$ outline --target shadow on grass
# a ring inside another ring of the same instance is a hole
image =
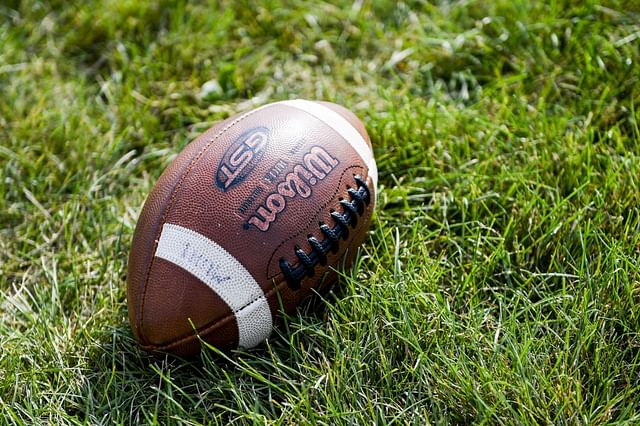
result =
[[[320,349],[305,336],[308,329],[326,326],[326,304],[340,296],[329,292],[324,299],[316,296],[305,302],[296,315],[280,319],[268,341],[252,349],[223,353],[203,343],[203,350],[197,358],[183,359],[171,355],[153,356],[138,347],[126,321],[106,328],[97,337],[98,343],[89,349],[86,376],[78,406],[66,412],[74,412],[79,419],[92,423],[105,421],[128,422],[158,421],[163,424],[180,419],[201,419],[206,422],[214,419],[226,423],[234,418],[255,414],[271,418],[279,417],[287,402],[304,390],[300,387],[302,380],[296,378],[303,373],[307,351],[316,352]],[[121,312],[120,318],[126,318],[126,312]]]

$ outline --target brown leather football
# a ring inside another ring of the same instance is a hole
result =
[[[338,278],[335,269],[349,265],[368,228],[375,203],[377,172],[369,138],[363,125],[353,113],[336,104],[303,100],[292,100],[269,104],[218,123],[187,146],[164,172],[146,200],[134,234],[128,265],[128,309],[133,334],[143,348],[153,352],[168,352],[183,356],[196,355],[200,349],[199,338],[222,350],[253,347],[268,338],[279,311],[291,312],[315,291],[320,291]]]

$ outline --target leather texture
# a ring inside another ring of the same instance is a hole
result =
[[[375,189],[365,162],[347,141],[330,126],[298,108],[275,103],[230,118],[214,126],[187,146],[161,176],[145,202],[134,234],[128,266],[128,297],[129,317],[134,336],[143,348],[152,352],[168,352],[183,356],[193,356],[201,350],[198,337],[223,350],[236,349],[240,340],[237,315],[219,295],[199,279],[176,264],[155,255],[164,224],[190,229],[216,243],[244,266],[262,289],[274,322],[281,311],[292,312],[323,283],[323,288],[338,278],[334,268],[348,267],[364,238],[374,209]],[[308,240],[311,236],[320,242],[327,238],[319,224],[336,225],[332,212],[343,213],[342,200],[350,200],[349,189],[357,186],[354,175],[361,176],[367,183],[371,197],[350,228],[346,239],[341,239],[335,253],[328,252],[325,264],[315,263],[311,276],[305,276],[296,287],[288,282],[280,266],[282,259],[295,268],[302,263],[295,250],[311,253],[314,249]],[[335,103],[318,103],[338,113],[354,127],[371,148],[371,143],[363,125],[353,113]],[[189,255],[189,247],[175,247],[184,255]],[[224,285],[233,286],[233,275]]]

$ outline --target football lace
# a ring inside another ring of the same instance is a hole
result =
[[[332,209],[330,214],[336,224],[332,227],[323,222],[319,222],[319,228],[325,237],[321,242],[312,235],[306,236],[312,250],[308,254],[300,246],[295,246],[294,251],[300,263],[294,267],[285,259],[281,258],[279,264],[281,270],[285,277],[290,288],[296,290],[300,288],[301,282],[305,276],[312,277],[315,273],[316,264],[326,265],[328,252],[336,253],[339,248],[340,239],[346,240],[349,236],[350,228],[357,227],[358,217],[365,212],[365,206],[370,205],[371,197],[369,188],[363,177],[354,174],[354,179],[357,184],[357,189],[348,186],[347,192],[351,200],[340,198],[339,203],[343,210],[342,214]]]

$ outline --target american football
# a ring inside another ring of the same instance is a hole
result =
[[[263,425],[372,424],[640,424],[640,0],[450,0],[236,1],[0,0],[0,424],[259,424]]]
[[[182,356],[193,356],[201,350],[201,339],[222,350],[254,347],[268,338],[280,311],[290,313],[314,292],[321,292],[337,280],[337,269],[349,266],[366,234],[375,205],[377,172],[369,137],[362,123],[353,113],[336,104],[303,100],[289,100],[270,104],[229,118],[217,124],[189,144],[166,169],[147,198],[137,223],[128,263],[127,291],[129,317],[134,336],[142,347],[151,352],[167,352]]]

